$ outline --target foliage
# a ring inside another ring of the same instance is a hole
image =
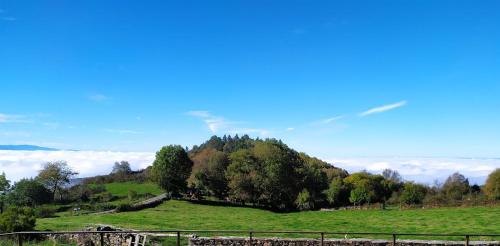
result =
[[[442,190],[447,197],[448,199],[461,200],[470,190],[468,179],[467,179],[461,174],[457,172],[449,176],[443,185]]]
[[[229,164],[229,160],[227,156],[223,152],[216,151],[209,159],[207,168],[205,172],[206,177],[205,182],[205,186],[209,191],[212,194],[217,197],[222,198],[227,194],[228,181],[225,174],[227,168]]]
[[[314,208],[314,203],[311,196],[307,190],[305,189],[303,189],[298,195],[296,201],[295,199],[295,203],[297,207],[297,209],[302,210],[309,210],[313,208]]]
[[[49,162],[45,163],[43,169],[38,173],[37,179],[41,182],[52,192],[52,197],[55,201],[56,192],[61,191],[62,187],[70,182],[71,177],[72,177],[78,173],[72,171],[65,161],[57,161],[53,162]]]
[[[427,190],[425,186],[424,185],[418,184],[411,182],[406,182],[404,185],[403,190],[401,194],[400,200],[404,203],[409,205],[418,204],[422,204],[423,201],[425,197]]]
[[[10,183],[9,179],[8,181],[4,172],[2,172],[2,173],[0,176],[0,213],[3,213],[4,209],[5,202],[7,193],[10,187]]]
[[[484,186],[484,191],[488,198],[495,200],[500,200],[500,168],[496,168],[492,173],[490,173]]]
[[[3,232],[29,231],[34,229],[36,220],[34,210],[28,207],[11,207],[7,211],[0,215],[0,231]]]
[[[42,184],[38,180],[32,179],[22,179],[15,183],[12,190],[9,194],[7,199],[10,204],[17,206],[34,206],[44,204],[50,202],[52,197],[50,191]]]
[[[123,212],[132,211],[134,210],[132,206],[131,207],[130,203],[123,203],[119,204],[116,208],[116,211],[119,212]]]
[[[349,200],[355,205],[353,206],[360,205],[366,202],[370,202],[369,192],[367,190],[365,185],[357,185],[352,191],[351,189]]]
[[[138,195],[136,191],[134,190],[129,190],[128,193],[128,197],[129,201],[132,201],[136,199]]]
[[[347,197],[348,191],[344,184],[343,179],[340,177],[335,177],[331,182],[328,189],[324,191],[326,198],[330,205],[337,206],[339,206],[344,205]]]
[[[228,185],[230,190],[230,196],[233,200],[240,201],[250,202],[254,204],[257,202],[259,191],[258,183],[259,169],[259,165],[257,159],[253,155],[251,151],[246,149],[241,149],[231,154],[230,157],[231,163],[228,167],[227,172],[227,177],[229,181]]]
[[[156,158],[153,164],[152,172],[155,180],[161,188],[174,195],[177,195],[187,190],[187,179],[191,173],[193,162],[189,158],[184,148],[178,145],[169,145],[171,146],[166,146],[156,153]]]

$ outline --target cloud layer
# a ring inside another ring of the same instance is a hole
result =
[[[151,152],[120,152],[98,151],[12,151],[0,150],[0,172],[5,172],[9,180],[15,181],[27,177],[35,177],[45,162],[49,161],[66,160],[69,166],[79,173],[78,177],[84,177],[93,176],[101,174],[106,174],[110,172],[115,161],[128,160],[133,170],[141,169],[151,165],[154,160],[155,153]]]
[[[463,174],[473,183],[483,184],[488,174],[492,172],[495,168],[500,168],[500,159],[490,158],[436,158],[414,157],[365,157],[361,158],[335,158],[327,159],[326,161],[338,167],[343,168],[351,172],[366,170],[373,173],[380,173],[387,168],[398,170],[405,179],[425,183],[432,184],[434,180],[444,181],[451,174],[458,171]],[[6,151],[0,151],[0,172],[5,172],[9,180],[15,181],[27,177],[35,177],[45,162],[50,161],[63,160],[67,161],[70,166],[79,173],[78,177],[85,177],[106,174],[110,172],[115,161],[128,160],[134,170],[141,169],[151,165],[155,157],[155,153],[151,152],[120,152],[98,151]]]
[[[423,183],[432,184],[434,180],[438,180],[442,182],[451,174],[455,172],[459,172],[467,177],[473,183],[483,184],[489,174],[496,168],[500,168],[500,159],[496,158],[456,158],[448,157],[444,158],[418,157],[364,157],[360,158],[333,158],[326,161],[334,165],[345,169],[351,172],[366,170],[373,173],[381,173],[384,169],[388,168],[396,170],[407,180],[412,180]]]

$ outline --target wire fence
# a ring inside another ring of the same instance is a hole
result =
[[[7,238],[14,239],[18,246],[22,246],[25,240],[34,236],[55,235],[72,235],[76,234],[91,235],[98,235],[99,246],[105,246],[105,236],[111,234],[127,234],[136,235],[140,234],[159,235],[167,237],[175,238],[175,245],[180,246],[183,238],[196,236],[199,234],[209,234],[212,236],[218,236],[237,235],[246,239],[251,246],[253,241],[259,236],[280,235],[278,236],[291,235],[296,235],[305,236],[309,239],[314,239],[318,240],[320,245],[323,246],[326,239],[336,236],[346,238],[350,237],[355,238],[361,236],[374,236],[388,238],[392,239],[392,245],[395,246],[401,237],[425,238],[427,239],[431,238],[446,237],[461,238],[465,246],[469,246],[472,238],[482,238],[487,237],[490,242],[492,238],[500,238],[500,234],[450,233],[406,233],[368,232],[342,232],[320,231],[278,231],[256,230],[120,230],[115,231],[30,231],[6,233],[0,234],[0,240]]]

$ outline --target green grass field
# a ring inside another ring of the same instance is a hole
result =
[[[158,195],[162,193],[162,191],[156,184],[152,183],[141,183],[127,182],[124,182],[120,183],[109,183],[104,185],[106,189],[106,191],[116,196],[122,197],[126,197],[128,195],[128,191],[130,190],[134,190],[139,195],[149,193],[154,195]]]
[[[297,230],[330,231],[347,231],[426,233],[500,233],[500,207],[449,208],[401,210],[397,209],[381,210],[343,210],[327,212],[317,211],[286,213],[276,213],[259,209],[235,207],[228,207],[192,204],[192,202],[171,200],[157,207],[140,211],[113,214],[73,216],[41,219],[37,221],[37,230],[68,230],[79,229],[96,224],[107,224],[125,228],[138,229],[198,229],[227,230]]]

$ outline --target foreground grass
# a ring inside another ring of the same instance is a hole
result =
[[[259,209],[234,207],[228,207],[193,204],[185,201],[179,201],[171,200],[155,208],[134,212],[98,215],[89,215],[39,219],[37,225],[37,230],[76,230],[96,224],[107,224],[125,228],[138,229],[160,229],[241,230],[299,230],[322,231],[378,232],[421,233],[480,233],[487,234],[500,233],[500,207],[449,208],[429,209],[397,210],[349,210],[327,212],[315,211],[288,213],[275,213]],[[458,238],[446,238],[458,240]]]

